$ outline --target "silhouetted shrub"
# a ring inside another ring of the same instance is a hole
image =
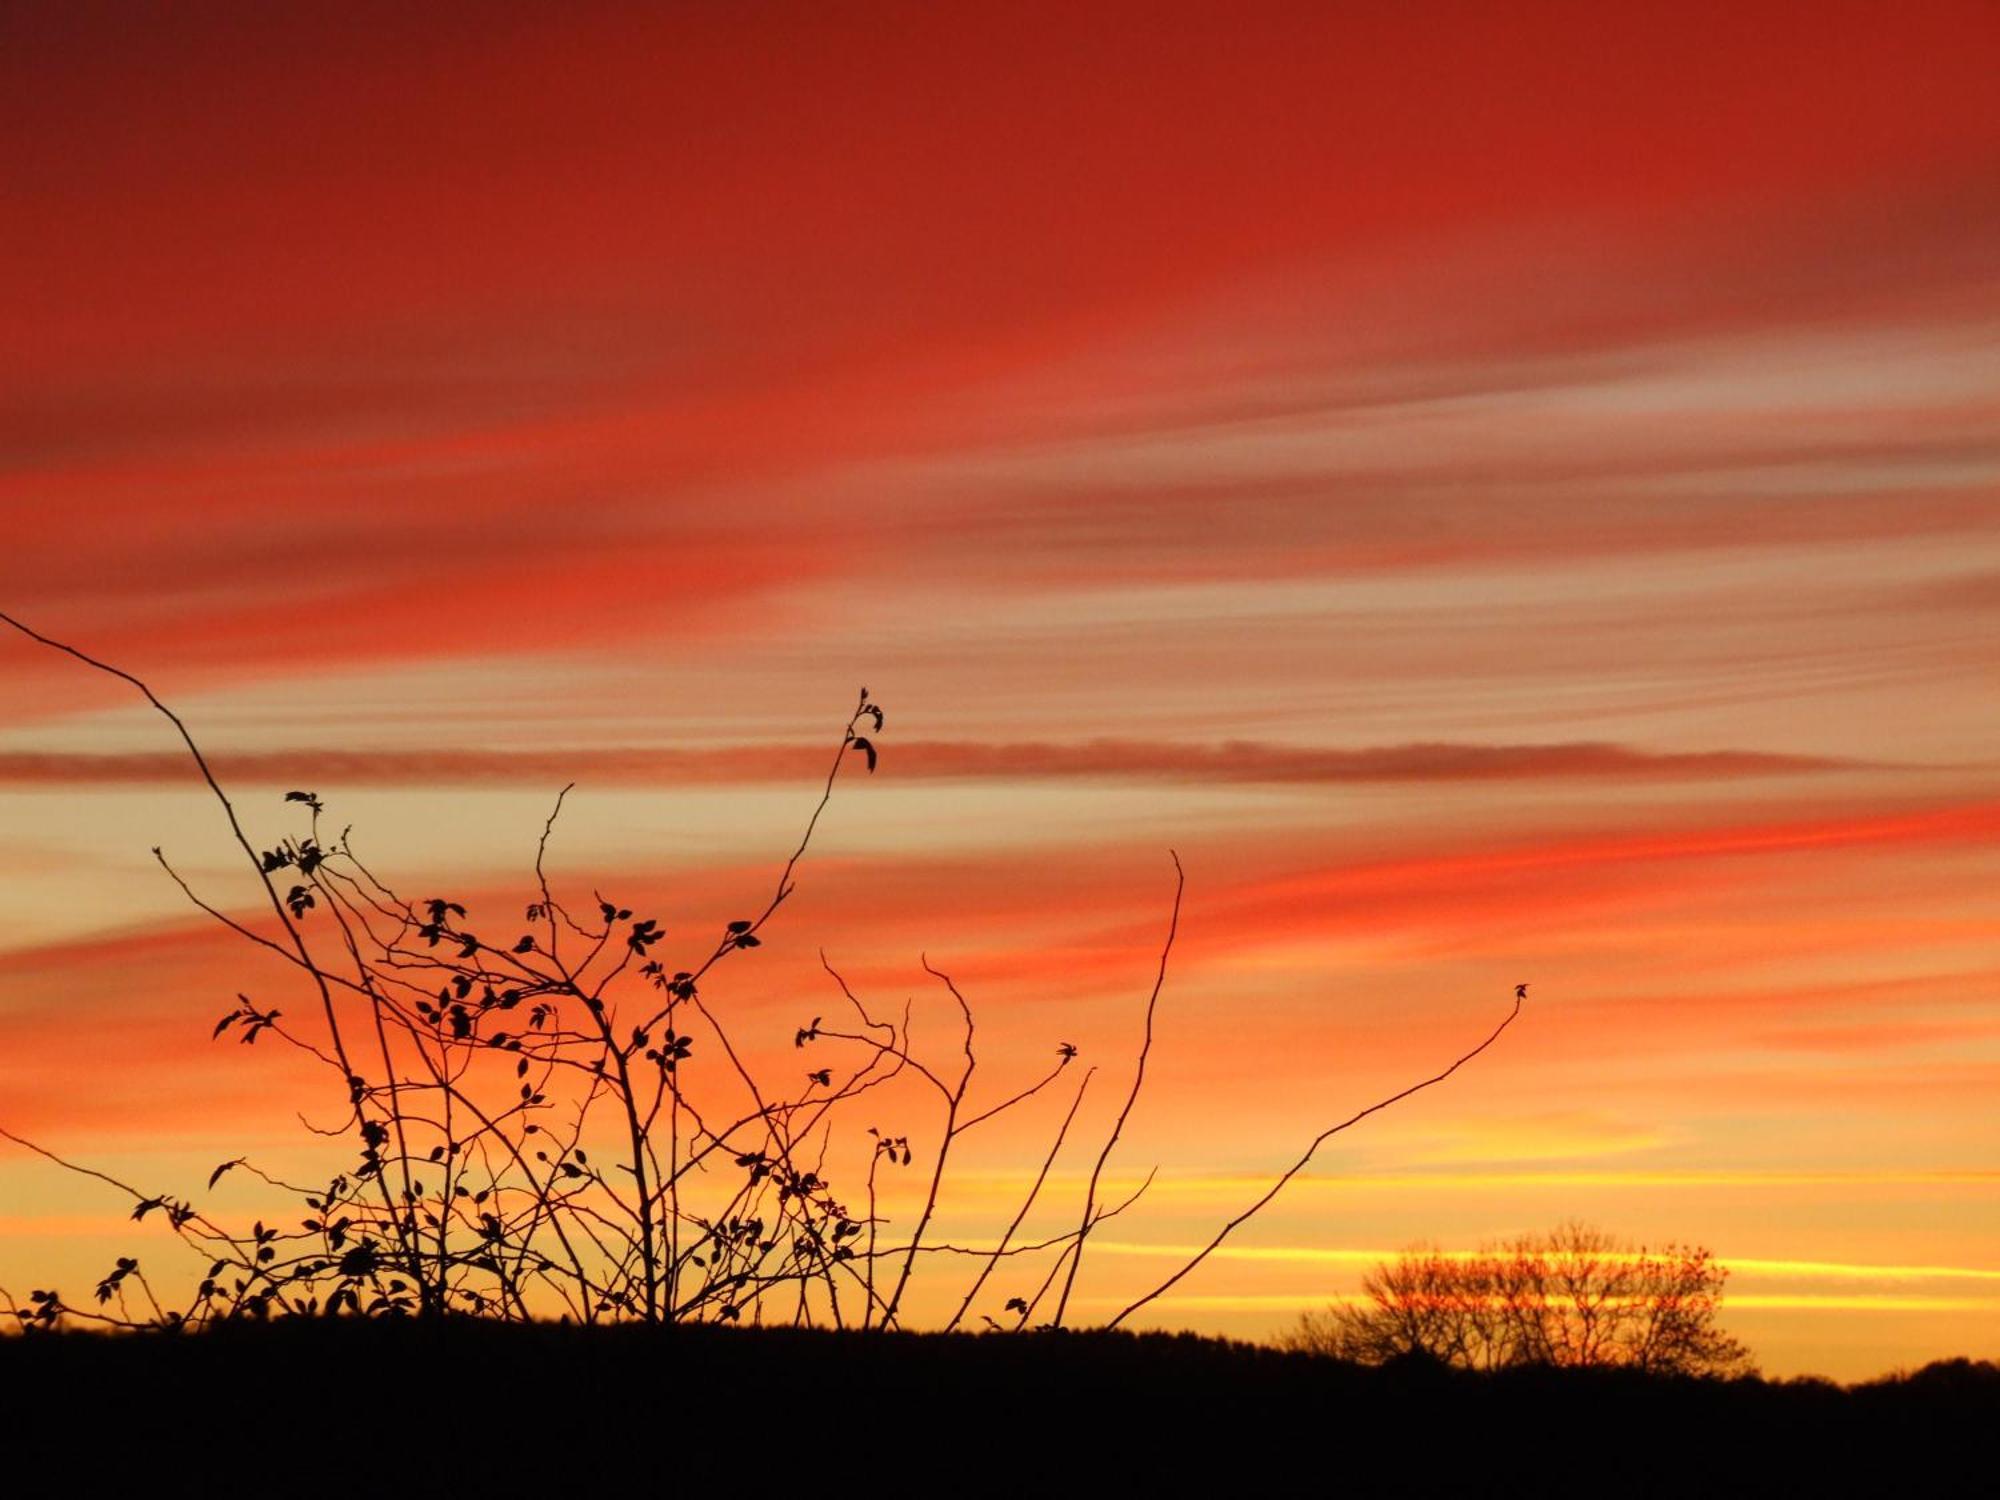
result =
[[[207,1185],[234,1171],[256,1175],[297,1205],[288,1216],[227,1227],[183,1197],[143,1191],[81,1167],[134,1199],[133,1219],[164,1223],[208,1264],[190,1295],[173,1297],[120,1257],[83,1308],[44,1288],[9,1306],[22,1326],[47,1329],[78,1319],[119,1327],[195,1327],[232,1320],[339,1316],[664,1323],[785,1322],[867,1330],[901,1327],[910,1282],[925,1259],[973,1266],[948,1328],[958,1328],[983,1293],[1000,1306],[986,1327],[1062,1326],[1090,1234],[1136,1198],[1105,1202],[1101,1176],[1140,1094],[1181,907],[1181,867],[1131,1082],[1090,1173],[1073,1230],[1026,1245],[1018,1233],[1045,1186],[1095,1069],[1086,1069],[1018,1210],[989,1245],[944,1245],[932,1230],[953,1150],[966,1133],[1034,1098],[1070,1073],[1078,1049],[1057,1043],[1047,1069],[980,1105],[971,1098],[978,1032],[972,1007],[948,973],[923,963],[960,1023],[955,1045],[941,1058],[911,1049],[911,1013],[872,1009],[829,964],[830,1004],[791,1030],[796,1073],[760,1072],[711,989],[720,972],[753,956],[786,900],[843,770],[858,763],[875,772],[886,714],[864,688],[840,734],[820,796],[766,903],[714,932],[684,969],[667,963],[663,920],[598,892],[584,904],[557,895],[543,867],[569,788],[556,797],[535,854],[533,896],[514,910],[478,910],[451,893],[408,894],[366,862],[315,790],[287,792],[296,827],[270,846],[254,844],[186,724],[137,677],[0,616],[22,634],[132,685],[175,727],[261,888],[268,916],[252,922],[195,891],[158,849],[159,863],[198,907],[243,939],[291,964],[312,999],[303,1015],[243,995],[212,1024],[215,1039],[294,1048],[324,1067],[338,1113],[318,1130],[345,1155],[319,1182],[279,1183],[242,1157],[219,1163]],[[1492,1044],[1522,1010],[1523,986],[1486,1039],[1447,1068],[1331,1126],[1181,1269],[1109,1320],[1115,1326],[1180,1280],[1302,1171],[1327,1138],[1452,1073]],[[899,1077],[933,1096],[938,1118],[927,1129],[868,1120],[876,1090]],[[916,1174],[922,1207],[907,1225],[891,1226],[879,1205],[887,1174]],[[859,1180],[830,1181],[835,1140],[862,1141]],[[987,1290],[1003,1265],[1010,1285]]]

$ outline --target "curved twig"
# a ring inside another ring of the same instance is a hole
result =
[[[1251,1206],[1225,1224],[1215,1237],[1181,1268],[1160,1285],[1122,1310],[1104,1326],[1115,1329],[1128,1316],[1159,1297],[1203,1263],[1234,1231],[1266,1206],[1310,1163],[1321,1144],[1373,1114],[1445,1080],[1489,1048],[1512,1024],[1523,1008],[1522,986],[1517,991],[1512,1010],[1483,1041],[1438,1073],[1368,1106],[1316,1136],[1298,1159]]]
[[[1176,853],[1170,850],[1176,875],[1176,883],[1168,933],[1162,948],[1157,973],[1145,1010],[1144,1036],[1131,1089],[1091,1172],[1078,1236],[1051,1325],[1061,1327],[1082,1259],[1085,1240],[1092,1225],[1099,1180],[1141,1090],[1152,1043],[1155,1011],[1177,933],[1186,876]]]

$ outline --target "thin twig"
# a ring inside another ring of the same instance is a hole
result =
[[[1438,1073],[1381,1100],[1321,1132],[1306,1148],[1298,1160],[1283,1172],[1263,1195],[1228,1223],[1192,1259],[1160,1285],[1122,1310],[1104,1326],[1116,1329],[1129,1315],[1161,1296],[1205,1261],[1234,1231],[1266,1206],[1309,1164],[1322,1144],[1369,1116],[1445,1080],[1496,1042],[1519,1015],[1524,1002],[1518,988],[1512,1010],[1483,1041]]]
[[[1079,1233],[1052,1321],[1054,1327],[1061,1327],[1082,1259],[1085,1240],[1091,1226],[1099,1181],[1104,1167],[1117,1143],[1142,1088],[1153,1038],[1154,1016],[1177,933],[1185,878],[1177,853],[1169,851],[1177,875],[1168,933],[1161,951],[1157,973],[1145,1010],[1144,1035],[1131,1088],[1090,1175]]]

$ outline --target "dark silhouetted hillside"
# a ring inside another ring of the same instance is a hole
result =
[[[1124,1495],[1210,1487],[1231,1494],[1991,1494],[1991,1444],[2000,1427],[2000,1368],[1962,1360],[1850,1389],[1824,1382],[1700,1381],[1617,1372],[1522,1369],[1481,1376],[1408,1360],[1378,1369],[1195,1336],[1086,1333],[958,1336],[684,1328],[437,1325],[351,1321],[236,1327],[183,1336],[41,1335],[0,1340],[14,1464],[48,1460],[94,1482],[194,1484],[221,1492],[394,1494],[422,1484],[441,1494],[671,1492],[693,1485],[704,1496],[1000,1493]]]

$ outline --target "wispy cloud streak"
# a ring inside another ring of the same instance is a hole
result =
[[[1080,744],[913,741],[895,745],[895,769],[902,779],[1133,779],[1236,783],[1316,784],[1590,779],[1696,781],[1781,776],[1871,768],[1868,762],[1741,750],[1658,752],[1603,742],[1509,745],[1422,743],[1361,749],[1334,749],[1239,741],[1203,744],[1100,740]],[[311,781],[337,785],[549,784],[572,778],[613,784],[800,783],[826,753],[819,745],[741,744],[700,748],[589,748],[526,752],[455,750],[212,752],[209,758],[220,776],[245,782]],[[0,752],[0,784],[61,785],[173,783],[188,779],[187,759],[167,753]]]

